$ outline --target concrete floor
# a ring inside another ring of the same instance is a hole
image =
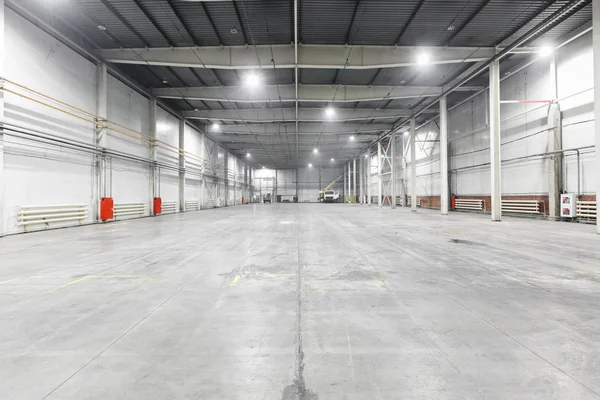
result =
[[[437,399],[600,399],[600,238],[591,226],[522,219],[491,223],[486,215],[454,214],[444,218],[432,211],[393,210],[344,205],[298,204],[244,206],[9,237],[0,240],[0,399],[11,399]]]

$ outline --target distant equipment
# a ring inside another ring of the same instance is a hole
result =
[[[576,215],[577,196],[574,194],[561,194],[561,204],[560,202],[561,217],[570,218],[574,218]]]
[[[270,192],[269,194],[265,194],[264,197],[263,202],[266,203],[272,203],[272,200]]]
[[[343,174],[341,174],[322,190],[319,193],[319,197],[318,201],[321,202],[338,202],[339,200],[339,191],[335,191],[331,190],[331,189],[336,182],[341,178],[342,178]]]

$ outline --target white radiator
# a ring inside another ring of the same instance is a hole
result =
[[[508,200],[502,199],[502,213],[515,213],[536,214],[540,214],[540,201],[536,200]]]
[[[46,224],[61,222],[75,221],[81,223],[87,219],[88,215],[88,205],[82,204],[77,204],[73,205],[44,205],[20,206],[17,218],[18,222],[17,225],[26,227],[31,225]]]
[[[121,203],[119,204],[114,204],[114,216],[116,220],[121,217],[136,216],[142,216],[146,214],[146,203]]]
[[[460,199],[455,199],[455,209],[466,210],[483,211],[484,209],[484,200],[478,199],[470,199],[462,198]]]
[[[168,213],[174,213],[178,212],[178,202],[174,201],[172,202],[162,202],[162,212],[163,214]]]
[[[577,205],[576,214],[577,218],[584,219],[596,219],[597,215],[597,205],[596,201],[577,201]]]
[[[200,209],[199,201],[195,200],[197,201],[185,201],[185,210],[188,211],[196,211]]]

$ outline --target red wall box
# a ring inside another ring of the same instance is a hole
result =
[[[100,204],[100,220],[103,221],[109,220],[114,218],[114,202],[113,198],[108,198],[106,197],[101,199]]]
[[[154,215],[158,215],[162,213],[162,199],[159,197],[155,197],[153,203],[153,213]]]

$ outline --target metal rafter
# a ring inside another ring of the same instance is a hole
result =
[[[147,63],[156,65],[218,69],[259,69],[261,65],[271,65],[277,69],[304,68],[331,69],[350,69],[359,70],[413,66],[417,65],[417,56],[419,48],[408,46],[384,46],[354,45],[350,56],[346,45],[297,45],[298,60],[296,64],[296,46],[292,45],[225,46],[177,47],[122,49],[104,49],[97,51],[100,56],[110,62],[116,63],[137,64]],[[430,46],[426,48],[433,54],[430,65],[449,64],[459,64],[486,61],[500,50],[494,47],[464,47]],[[536,53],[537,48],[519,48],[511,49],[511,53]]]
[[[126,27],[129,31],[131,31],[142,44],[147,47],[151,47],[149,42],[145,40],[141,34],[137,32],[137,30],[117,11],[108,0],[100,0],[105,7]]]
[[[145,10],[142,3],[138,0],[132,0],[150,22],[153,26],[163,37],[170,46],[175,46],[175,44],[168,36],[151,14]]]
[[[168,0],[166,1],[170,8],[173,13],[188,35],[192,40],[195,46],[199,46],[199,43],[195,36],[182,17],[174,4],[174,0]]]
[[[264,85],[260,91],[249,90],[243,86],[209,87],[191,87],[171,89],[159,88],[154,93],[160,98],[186,98],[198,100],[217,101],[230,101],[244,103],[256,103],[307,102],[322,102],[347,103],[371,101],[419,98],[426,97],[434,97],[444,93],[446,88],[442,86],[398,86],[380,85],[376,86],[359,85]],[[458,90],[462,91],[480,91],[484,86],[464,86]],[[335,93],[335,100],[331,101]]]
[[[415,18],[418,13],[425,2],[427,0],[420,0],[419,2],[413,11],[409,19],[405,24],[396,39],[394,43],[397,45],[407,30],[409,26]]]
[[[345,41],[344,43],[348,44],[352,29],[357,13],[360,4],[360,0],[356,0],[356,1],[352,17],[345,37]]]
[[[245,30],[243,26],[243,23],[240,17],[239,11],[237,5],[235,1],[232,1],[233,7],[234,8],[237,19],[240,24],[240,28],[243,34],[244,38],[244,42],[247,46],[249,44]]]
[[[447,39],[444,44],[447,45],[467,27],[474,19],[492,0],[484,0],[477,8],[472,14],[467,17],[460,27],[455,29],[452,33]]]
[[[214,32],[218,39],[220,46],[223,46],[224,44],[222,39],[211,16],[209,12],[205,3],[206,2],[201,2],[201,5],[204,12]]]

